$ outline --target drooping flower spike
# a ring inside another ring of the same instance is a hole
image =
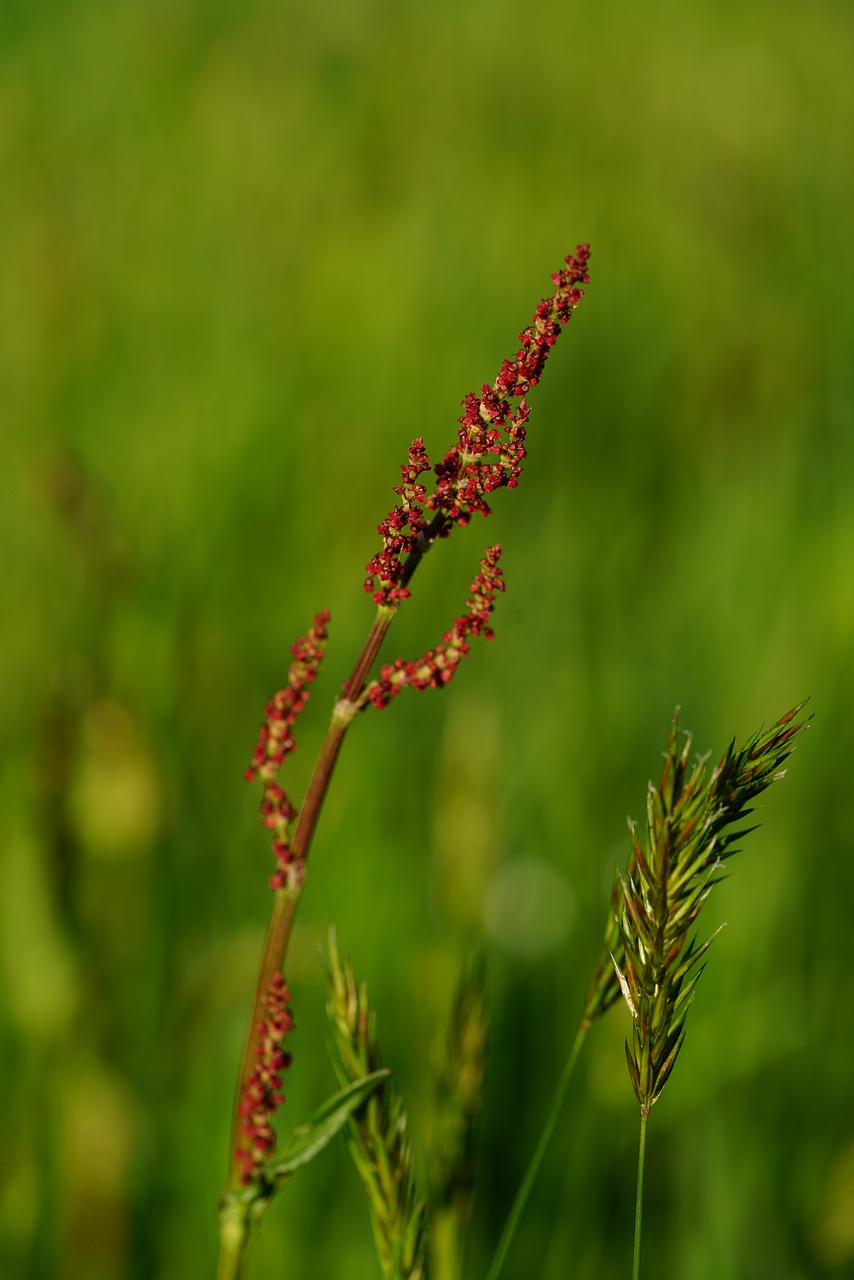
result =
[[[296,720],[308,701],[310,684],[316,679],[324,654],[328,635],[329,610],[316,614],[309,632],[292,644],[293,661],[290,666],[286,685],[276,693],[268,703],[251,764],[244,773],[249,782],[260,776],[265,787],[260,807],[265,827],[273,833],[273,849],[276,859],[277,869],[270,882],[272,889],[285,888],[295,871],[290,836],[292,824],[297,816],[297,811],[278,781],[279,770],[287,755],[297,749],[292,730]]]
[[[444,635],[441,643],[416,660],[409,661],[399,658],[381,668],[380,676],[368,685],[363,696],[363,702],[371,701],[377,707],[385,706],[406,687],[421,691],[430,688],[441,688],[450,683],[462,659],[469,655],[469,637],[481,635],[488,639],[494,636],[488,622],[493,610],[496,594],[505,590],[503,573],[498,563],[501,553],[500,545],[487,548],[478,573],[471,587],[465,610]]]

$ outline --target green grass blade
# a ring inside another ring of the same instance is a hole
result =
[[[265,1176],[271,1181],[278,1183],[287,1178],[298,1168],[308,1163],[327,1146],[342,1129],[353,1114],[381,1084],[391,1076],[390,1069],[380,1069],[340,1090],[312,1113],[307,1123],[296,1128],[292,1134],[282,1155],[265,1167]]]

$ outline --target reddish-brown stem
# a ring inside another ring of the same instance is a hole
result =
[[[354,703],[363,690],[369,672],[376,658],[396,609],[388,606],[381,606],[378,612],[356,664],[344,688],[343,701]],[[299,849],[298,838],[300,829],[303,825],[309,797],[312,789],[311,784],[295,835],[295,846]]]
[[[230,1184],[237,1191],[241,1186],[241,1163],[237,1154],[244,1141],[240,1111],[240,1103],[254,1069],[260,1038],[259,1029],[266,1015],[266,1001],[273,977],[281,968],[299,896],[288,888],[275,891],[273,907],[264,945],[249,1030],[244,1048],[235,1107]]]
[[[321,809],[344,737],[356,711],[355,703],[364,686],[395,612],[393,608],[381,606],[341,698],[334,709],[331,723],[318,755],[295,830],[292,849],[295,862],[304,868]],[[265,939],[251,1017],[240,1070],[235,1113],[232,1149],[231,1184],[235,1190],[241,1186],[241,1166],[237,1154],[243,1140],[239,1105],[254,1070],[270,985],[275,974],[283,969],[304,876],[298,874],[288,886],[275,891],[272,912]]]
[[[314,833],[345,734],[356,712],[358,701],[396,611],[396,606],[380,606],[364,645],[333,714],[330,726],[319,752],[295,829],[292,848],[294,862],[303,870],[286,887],[275,890],[272,912],[265,939],[249,1027],[243,1053],[236,1100],[232,1148],[231,1185],[235,1190],[241,1187],[241,1165],[237,1155],[243,1140],[240,1103],[254,1070],[266,1008],[266,1001],[275,973],[283,971],[294,919],[304,880],[304,870]],[[426,553],[449,525],[447,517],[440,512],[435,515],[406,560],[401,585],[406,586]]]
[[[286,887],[275,890],[273,906],[265,940],[253,1004],[252,1015],[243,1053],[236,1100],[232,1149],[231,1185],[235,1190],[241,1187],[241,1164],[237,1155],[243,1140],[240,1103],[254,1070],[266,1009],[266,1000],[275,974],[283,970],[311,843],[345,733],[359,707],[358,703],[397,607],[384,605],[379,608],[364,645],[333,714],[329,729],[319,752],[295,829],[292,847],[293,861],[301,870]],[[406,561],[400,585],[406,587],[424,556],[450,525],[445,513],[437,512],[422,533]]]
[[[449,528],[451,523],[446,515],[442,512],[437,512],[433,517],[429,525],[420,534],[415,547],[406,560],[400,586],[407,587],[420,561],[437,539],[443,535]]]

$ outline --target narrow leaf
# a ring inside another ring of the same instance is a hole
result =
[[[352,1083],[335,1094],[313,1112],[307,1123],[295,1129],[281,1155],[264,1168],[265,1176],[273,1181],[280,1181],[291,1176],[296,1169],[308,1163],[326,1147],[373,1092],[392,1075],[390,1069],[381,1069]]]

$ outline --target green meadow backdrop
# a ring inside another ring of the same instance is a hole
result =
[[[298,798],[334,699],[373,616],[361,581],[412,437],[440,456],[453,438],[462,395],[494,377],[564,255],[585,239],[594,247],[587,295],[534,394],[524,484],[427,558],[386,650],[411,657],[436,641],[458,612],[486,541],[503,543],[508,590],[498,603],[495,642],[480,644],[445,695],[406,696],[352,727],[315,843],[289,971],[297,1023],[283,1124],[297,1122],[332,1089],[318,949],[330,921],[377,1007],[384,1054],[407,1098],[416,1152],[430,1142],[432,1067],[461,959],[476,945],[487,951],[491,1029],[467,1275],[482,1276],[575,1030],[629,816],[641,818],[673,711],[714,756],[809,694],[814,720],[704,921],[729,925],[712,947],[680,1062],[650,1123],[645,1259],[659,1280],[789,1280],[854,1276],[854,1000],[852,994],[854,635],[854,163],[854,13],[838,0],[522,6],[502,0],[334,0],[308,5],[262,0],[2,0],[0,41],[0,1273],[14,1280],[200,1280],[213,1274],[234,1080],[267,912],[271,856],[243,775],[266,700],[285,677],[289,645],[321,607],[332,608],[331,643],[287,775]],[[622,1052],[629,1014],[618,1008],[593,1033],[507,1268],[507,1280],[614,1280],[629,1275],[638,1115]],[[250,1277],[361,1278],[376,1274],[364,1197],[341,1142],[297,1178],[269,1213],[252,1253]]]

